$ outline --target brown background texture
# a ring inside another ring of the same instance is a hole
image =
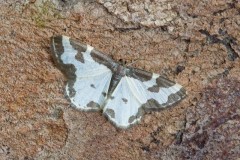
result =
[[[161,159],[165,160],[184,159],[236,159],[240,157],[240,19],[240,0],[94,0],[0,0],[0,129],[0,159],[27,159],[110,160],[140,160]],[[132,66],[163,75],[183,85],[188,93],[188,97],[173,107],[159,112],[150,112],[145,115],[140,124],[126,130],[117,129],[99,112],[81,112],[71,107],[64,95],[64,90],[66,79],[56,67],[50,55],[50,37],[59,34],[67,35],[88,44],[111,56],[117,61],[121,59],[129,63],[137,61]]]

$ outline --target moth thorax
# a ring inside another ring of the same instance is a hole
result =
[[[123,77],[126,75],[127,70],[128,69],[123,66],[120,65],[116,67],[112,76],[112,77],[109,88],[108,93],[110,95],[112,94],[115,89],[122,78]]]
[[[126,68],[124,66],[120,65],[117,67],[116,73],[118,77],[119,75],[120,78],[125,76],[126,74]]]

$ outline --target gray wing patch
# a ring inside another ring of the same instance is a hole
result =
[[[161,76],[159,76],[156,80],[156,84],[155,84],[147,89],[149,90],[147,91],[155,92],[159,92],[160,88],[166,88],[174,86],[176,83],[165,78]]]
[[[125,98],[122,98],[122,100],[125,104],[126,103],[129,101]]]
[[[92,58],[98,63],[103,65],[107,67],[113,72],[114,72],[114,67],[117,65],[119,65],[115,62],[109,57],[105,55],[101,52],[95,49],[93,49],[91,53]]]
[[[91,101],[87,104],[87,108],[88,106],[91,110],[94,109],[98,110],[100,108],[100,104],[99,104],[95,102]]]
[[[143,108],[147,110],[159,110],[167,108],[165,107],[170,107],[179,102],[184,98],[186,97],[186,92],[182,87],[179,91],[174,94],[170,94],[168,97],[168,100],[164,103],[160,104],[157,100],[153,99],[153,98],[148,100],[147,102],[142,105]]]
[[[76,57],[75,55],[76,60],[81,61],[79,62],[84,63],[84,58],[83,54],[87,49],[87,45],[80,43],[70,39],[70,43],[75,50],[77,50],[77,52]]]
[[[90,85],[91,87],[96,89],[95,85],[93,84]]]
[[[152,75],[154,75],[150,72],[145,71],[140,69],[134,68],[129,68],[129,73],[128,71],[127,76],[137,79],[143,82],[146,81],[148,81],[152,79]]]
[[[61,57],[64,52],[64,47],[62,43],[62,36],[56,36],[51,38],[51,44],[50,46],[52,57],[54,61],[57,66],[63,73],[67,78],[72,79],[76,79],[76,77],[75,73],[76,69],[74,65],[72,64],[66,64],[62,61]]]
[[[110,108],[106,109],[105,114],[106,114],[112,118],[115,118],[115,113],[113,109],[108,109]]]
[[[129,117],[128,123],[131,124],[137,119],[139,119],[144,115],[144,111],[142,107],[141,107],[137,110],[139,111],[135,114],[137,115],[131,115],[133,116]]]

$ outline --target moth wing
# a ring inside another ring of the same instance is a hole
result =
[[[145,109],[158,109],[165,108],[169,106],[173,105],[181,100],[185,97],[186,97],[186,92],[181,85],[170,80],[164,77],[157,74],[148,72],[143,70],[137,69],[134,68],[130,76],[134,78],[134,82],[140,86],[141,85],[145,90],[146,95],[147,99],[146,103],[142,104]]]
[[[57,36],[52,38],[52,43],[51,47],[54,61],[56,61],[58,66],[67,77],[68,81],[66,87],[66,93],[70,100],[72,104],[76,107],[82,110],[100,110],[102,105],[106,99],[107,92],[108,90],[112,75],[111,67],[116,63],[112,59],[104,55],[90,46],[79,43],[65,36]]]
[[[110,98],[108,99],[103,111],[103,112],[108,118],[111,121],[118,127],[123,128],[127,128],[131,125],[137,123],[141,118],[143,114],[143,111],[141,107],[143,103],[147,101],[147,96],[146,98],[145,90],[141,85],[139,86],[138,84],[134,83],[133,78],[131,78],[126,76],[122,78],[113,92]]]

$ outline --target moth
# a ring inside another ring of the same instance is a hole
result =
[[[184,98],[186,96],[186,92],[182,86],[161,76],[160,75],[143,70],[123,65],[115,61],[103,53],[93,48],[92,46],[83,44],[66,36],[59,35],[61,36],[55,36],[51,38],[51,52],[54,60],[58,67],[68,79],[66,86],[66,94],[72,105],[77,108],[84,111],[97,111],[102,110],[104,115],[106,115],[109,120],[118,127],[122,128],[126,128],[140,121],[145,111],[155,109],[162,109],[172,105]]]

